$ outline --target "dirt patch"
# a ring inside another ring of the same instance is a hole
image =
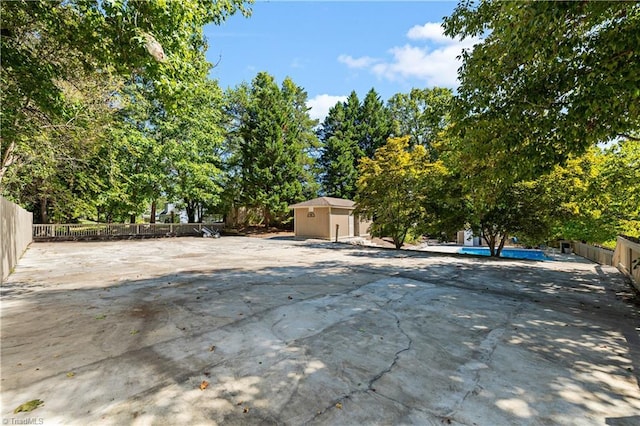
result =
[[[152,304],[139,304],[132,307],[128,312],[131,317],[136,318],[140,318],[147,319],[152,318],[158,315],[162,310],[156,306]]]

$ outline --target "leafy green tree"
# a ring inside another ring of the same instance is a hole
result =
[[[373,159],[364,157],[359,165],[360,176],[358,181],[357,204],[356,213],[373,220],[372,231],[374,235],[391,237],[397,250],[402,247],[409,232],[421,233],[424,228],[428,212],[425,211],[425,199],[435,192],[433,188],[438,186],[446,172],[442,163],[428,163],[427,152],[423,146],[418,145],[409,150],[409,136],[401,138],[390,138],[384,146],[377,149]]]
[[[114,123],[113,111],[104,100],[112,98],[113,91],[119,88],[117,82],[86,74],[76,67],[77,75],[71,80],[59,83],[65,99],[65,115],[64,120],[34,111],[29,111],[28,130],[15,140],[14,149],[11,160],[17,167],[8,168],[0,188],[1,193],[32,211],[36,222],[47,223],[51,220],[69,222],[83,216],[94,215],[96,211],[96,199],[101,189],[100,180],[100,149],[107,141],[105,136]]]
[[[225,137],[220,148],[221,165],[223,173],[223,190],[218,208],[223,215],[225,223],[230,223],[227,218],[244,205],[244,198],[242,194],[242,157],[241,152],[242,140],[240,133],[243,117],[245,116],[251,90],[250,86],[245,82],[235,88],[227,90],[224,95],[224,110],[223,124],[225,131]]]
[[[211,211],[220,201],[222,179],[221,160],[218,155],[224,137],[223,118],[223,94],[215,81],[205,80],[191,85],[189,92],[180,101],[179,111],[166,118],[164,122],[159,123],[158,131],[162,136],[170,180],[168,194],[174,198],[181,200],[186,210],[189,223],[201,221],[204,213]]]
[[[617,233],[640,238],[640,139],[628,139],[619,141],[608,148],[604,154],[605,158],[601,173],[602,178],[611,197],[608,207],[610,212],[617,218]]]
[[[423,145],[430,154],[431,159],[435,161],[435,150],[433,146],[437,139],[440,132],[444,131],[450,120],[450,115],[453,104],[453,95],[451,90],[446,88],[418,89],[413,88],[408,94],[397,93],[388,100],[388,108],[393,119],[393,133],[398,136],[410,135],[410,145]]]
[[[493,187],[497,192],[489,203],[483,196],[487,194],[487,189],[469,194],[471,209],[470,224],[473,230],[481,235],[489,247],[491,256],[499,257],[508,238],[516,235],[521,241],[531,244],[538,244],[547,240],[550,234],[556,207],[549,195],[536,181],[519,182],[507,188],[500,186]]]
[[[501,160],[492,156],[483,156],[481,151],[474,157],[474,151],[466,148],[467,139],[458,138],[456,132],[445,132],[442,139],[436,144],[437,154],[446,166],[448,173],[443,207],[436,207],[440,221],[450,227],[456,224],[472,228],[476,234],[482,236],[489,247],[491,256],[499,256],[508,238],[515,236],[529,244],[538,244],[548,240],[554,221],[557,216],[559,203],[555,192],[548,186],[535,180],[522,180],[514,181],[500,175]]]
[[[599,147],[590,148],[586,153],[580,156],[571,157],[564,166],[556,166],[552,173],[538,179],[541,183],[556,195],[556,202],[560,209],[553,228],[553,235],[557,238],[581,240],[591,243],[615,245],[615,237],[619,234],[634,236],[640,235],[640,201],[638,197],[640,185],[640,142],[633,140],[621,140],[603,150]]]
[[[478,151],[491,147],[486,156],[501,156],[502,164],[495,172],[513,181],[530,179],[566,160],[569,155],[583,153],[589,146],[623,135],[631,137],[640,127],[640,77],[636,66],[640,59],[640,30],[640,5],[636,2],[507,2],[487,0],[478,3],[461,2],[451,16],[445,19],[445,32],[451,36],[471,37],[484,36],[484,41],[462,55],[463,63],[459,73],[460,83],[455,121],[459,122],[459,134]]]
[[[241,184],[241,197],[246,206],[262,209],[265,226],[269,226],[274,222],[284,222],[289,214],[288,205],[302,200],[305,186],[309,184],[310,177],[308,167],[310,163],[309,149],[315,138],[313,131],[314,121],[309,118],[306,103],[306,92],[287,78],[280,89],[271,75],[262,71],[254,79],[246,99],[247,104],[242,107],[243,112],[238,128],[238,156]]]
[[[119,92],[117,116],[118,120],[109,130],[109,143],[105,143],[102,148],[103,157],[109,160],[102,165],[103,171],[101,181],[104,187],[99,206],[108,221],[123,221],[127,219],[135,223],[140,214],[144,212],[148,204],[158,198],[167,187],[167,179],[168,171],[166,166],[164,149],[157,130],[158,123],[166,116],[166,112],[159,98],[154,82],[137,77],[127,83]]]
[[[190,0],[169,2],[160,0],[118,0],[106,2],[97,0],[39,1],[18,1],[0,2],[2,20],[0,38],[3,65],[0,70],[3,101],[1,120],[2,134],[0,154],[0,183],[9,168],[25,164],[27,151],[40,151],[39,126],[34,123],[34,117],[41,118],[56,126],[68,122],[70,100],[65,97],[64,83],[73,81],[79,70],[107,81],[114,76],[125,77],[142,76],[155,81],[156,87],[165,99],[165,107],[174,107],[184,88],[182,83],[206,72],[208,68],[200,59],[204,57],[205,43],[201,27],[210,22],[219,24],[236,11],[249,14],[241,0],[228,0],[209,2]]]

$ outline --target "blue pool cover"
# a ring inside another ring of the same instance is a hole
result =
[[[500,257],[507,258],[521,259],[538,260],[542,260],[544,261],[551,260],[553,259],[545,255],[543,251],[539,250],[525,249],[503,249]],[[466,254],[489,256],[490,252],[489,248],[469,247],[463,247],[457,253]]]

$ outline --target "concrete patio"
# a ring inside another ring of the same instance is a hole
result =
[[[188,238],[99,242],[32,244],[1,290],[1,379],[3,424],[17,424],[32,419],[39,424],[89,425],[204,424],[456,425],[640,425],[640,310],[628,283],[617,270],[566,256],[554,262],[503,260],[426,252],[398,251],[325,242],[272,238],[225,237],[218,239]],[[37,398],[45,403],[31,412],[13,414],[15,407]]]

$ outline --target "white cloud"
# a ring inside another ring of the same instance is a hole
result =
[[[337,102],[343,102],[347,100],[347,96],[336,96],[325,94],[321,94],[307,101],[307,105],[310,109],[309,113],[311,118],[318,119],[322,122],[328,114],[330,108],[334,106]]]
[[[343,54],[338,57],[338,61],[346,64],[350,68],[366,68],[379,61],[377,59],[365,56],[358,58],[353,58],[352,56]]]
[[[421,26],[417,25],[408,30],[406,35],[409,39],[416,40],[429,40],[435,43],[441,44],[452,43],[456,43],[456,40],[445,35],[441,23],[429,22]]]
[[[426,23],[425,25],[412,27],[407,33],[407,37],[416,42],[394,47],[388,50],[392,57],[387,60],[379,60],[366,56],[359,58],[355,58],[349,55],[342,55],[337,59],[351,68],[366,68],[373,74],[390,81],[405,81],[411,79],[421,80],[428,86],[437,86],[454,88],[458,86],[457,71],[461,64],[459,57],[463,49],[471,49],[473,45],[481,42],[480,38],[471,38],[460,41],[445,36],[440,23]]]

